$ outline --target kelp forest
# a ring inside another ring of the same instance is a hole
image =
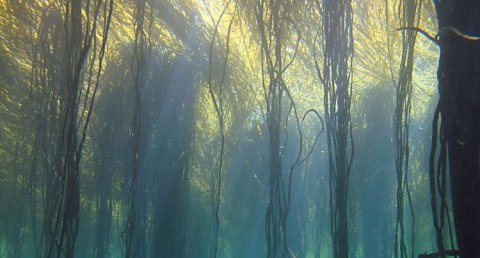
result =
[[[0,0],[0,257],[91,258],[322,258],[415,258],[480,258],[480,2],[475,0]]]

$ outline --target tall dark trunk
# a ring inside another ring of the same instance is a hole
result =
[[[77,155],[78,141],[78,128],[77,124],[78,112],[78,98],[80,83],[80,79],[84,62],[82,50],[82,18],[81,14],[82,8],[82,0],[76,0],[67,5],[65,16],[65,33],[66,37],[65,60],[65,74],[64,91],[66,95],[65,100],[65,113],[61,115],[64,117],[61,126],[60,152],[55,165],[55,169],[59,175],[61,183],[61,192],[58,205],[55,226],[55,231],[59,229],[57,234],[50,244],[49,256],[66,257],[74,257],[75,244],[79,226],[80,195],[79,188],[79,169],[80,155]]]
[[[146,134],[142,120],[144,113],[142,102],[144,87],[148,80],[148,66],[151,46],[145,28],[145,16],[148,12],[147,3],[145,0],[138,0],[135,2],[134,19],[134,27],[135,35],[134,50],[132,64],[134,81],[133,82],[133,113],[131,133],[132,161],[128,207],[124,243],[125,241],[125,258],[145,257],[147,252],[146,247],[147,228],[146,221],[146,201],[144,184],[145,172],[141,171],[145,145]]]
[[[410,154],[410,122],[412,87],[412,78],[414,59],[414,51],[416,36],[414,30],[402,30],[402,51],[399,69],[398,79],[394,84],[396,90],[395,99],[394,128],[395,164],[395,169],[397,181],[396,196],[396,217],[394,247],[394,257],[408,257],[408,248],[411,252],[411,257],[414,257],[415,249],[415,239],[414,235],[415,223],[415,217],[408,179]],[[400,26],[405,27],[414,27],[417,19],[416,17],[417,9],[419,5],[416,0],[405,0],[401,2],[402,7],[400,17]],[[407,198],[410,212],[411,223],[410,226],[411,242],[409,247],[406,242],[406,233],[404,217],[405,213],[405,193]]]
[[[267,247],[267,258],[288,258],[292,257],[288,244],[287,229],[287,223],[289,211],[292,176],[293,169],[295,165],[292,166],[288,175],[288,179],[285,178],[282,153],[281,149],[287,145],[282,145],[281,135],[281,131],[288,122],[284,122],[283,118],[286,114],[288,121],[288,113],[293,109],[296,113],[296,108],[283,77],[283,73],[288,67],[285,63],[285,58],[283,54],[283,49],[286,45],[284,35],[287,34],[287,26],[285,21],[289,19],[291,8],[288,1],[279,1],[274,0],[257,4],[256,16],[260,34],[262,52],[261,56],[262,62],[262,80],[265,91],[266,111],[266,118],[269,140],[269,201],[266,213],[265,222],[265,228]],[[285,113],[285,107],[290,103],[293,108]],[[269,26],[270,21],[273,24]],[[271,45],[269,42],[275,42]]]
[[[331,230],[334,258],[347,258],[349,254],[348,229],[348,185],[353,157],[353,143],[351,135],[350,111],[351,101],[351,69],[353,54],[353,37],[352,26],[353,18],[351,0],[341,0],[337,1],[323,0],[323,6],[324,67],[323,73],[324,101],[324,110],[326,122],[329,159]]]
[[[439,111],[441,115],[444,140],[447,147],[450,173],[452,201],[455,226],[459,248],[463,257],[479,257],[480,251],[480,116],[480,40],[468,36],[480,36],[480,2],[475,0],[459,0],[435,1],[438,19],[439,39],[441,51],[438,74],[440,98],[439,103]]]

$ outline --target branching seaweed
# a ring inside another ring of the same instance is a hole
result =
[[[219,124],[220,136],[221,137],[219,159],[216,177],[216,181],[212,188],[216,188],[215,193],[213,206],[214,214],[214,243],[212,253],[213,257],[217,257],[218,253],[219,231],[220,218],[219,217],[221,200],[222,182],[222,172],[224,164],[225,140],[224,106],[223,101],[223,89],[225,81],[230,50],[230,36],[233,23],[235,16],[235,12],[231,18],[228,27],[226,42],[226,49],[221,78],[219,84],[219,90],[218,94],[215,94],[212,80],[213,74],[212,68],[213,62],[213,51],[216,37],[218,36],[218,27],[229,6],[230,1],[228,1],[221,13],[220,16],[215,24],[209,52],[209,66],[208,83],[209,93],[212,100]],[[216,96],[216,95],[218,95],[218,100]]]

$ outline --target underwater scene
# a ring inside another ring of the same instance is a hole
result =
[[[0,0],[0,258],[413,258],[480,257],[480,1],[467,0]]]

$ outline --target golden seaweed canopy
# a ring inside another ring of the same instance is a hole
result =
[[[420,253],[434,252],[433,231],[445,235],[443,251],[455,250],[455,236],[447,221],[450,216],[448,195],[439,196],[438,203],[445,226],[439,220],[432,226],[426,161],[434,102],[437,98],[437,70],[440,41],[453,35],[476,43],[478,38],[454,27],[445,27],[438,33],[434,4],[429,1],[406,0],[0,0],[0,208],[0,257],[166,257],[258,257],[277,258],[310,257],[414,257]]]

